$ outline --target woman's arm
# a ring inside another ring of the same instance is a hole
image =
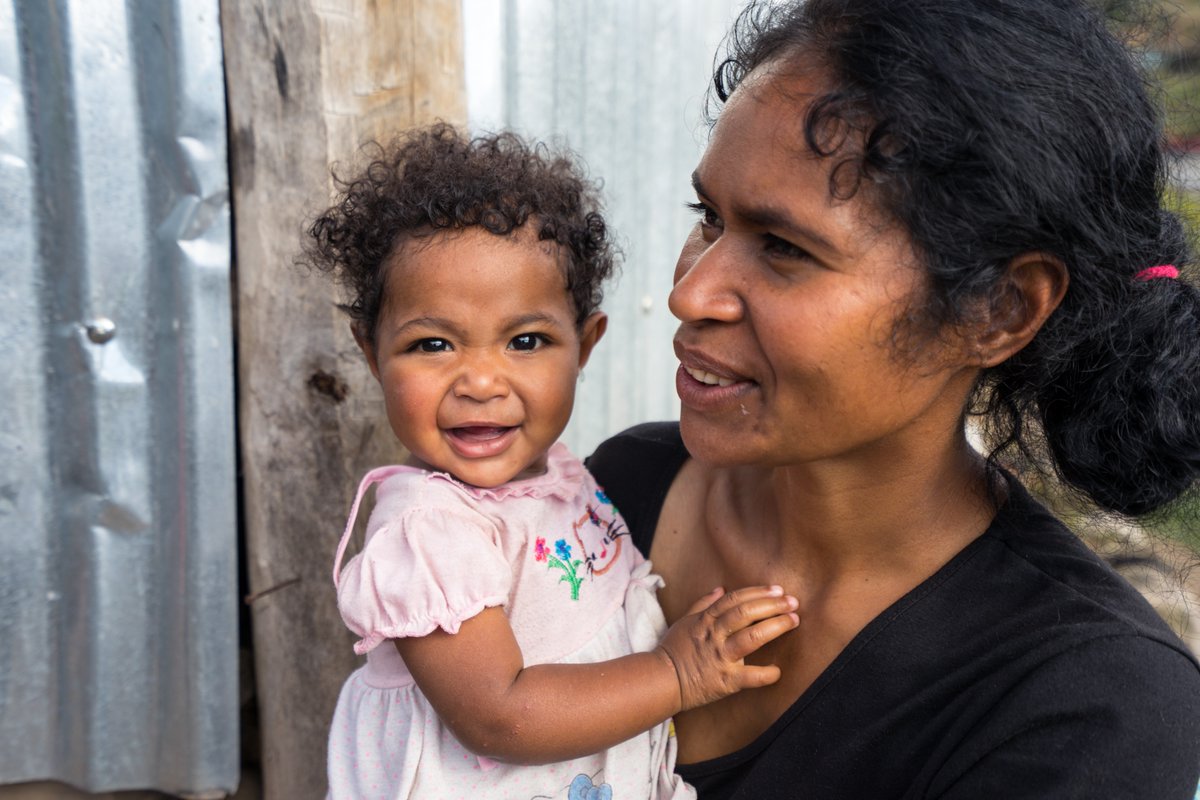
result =
[[[691,613],[671,627],[656,650],[592,664],[549,664],[527,667],[506,616],[499,608],[489,608],[463,623],[455,635],[438,630],[424,637],[393,640],[412,675],[440,717],[465,746],[477,754],[512,763],[551,763],[598,752],[650,728],[673,714],[745,689],[772,684],[779,678],[779,668],[744,665],[742,658],[798,625],[795,600],[776,587],[755,587],[724,594],[716,589],[692,607]]]
[[[1193,800],[1200,777],[1200,678],[1194,663],[1181,653],[1147,638],[1127,636],[1097,639],[1074,648],[1039,667],[1009,693],[973,731],[956,746],[939,770],[926,796],[940,800],[968,800],[995,797],[1031,800],[1066,798],[1106,798],[1126,800]]]

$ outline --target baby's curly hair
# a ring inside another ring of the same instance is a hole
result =
[[[389,261],[403,242],[447,229],[456,230],[478,226],[497,236],[509,236],[532,218],[538,241],[556,241],[563,257],[565,288],[573,301],[577,325],[582,323],[602,302],[602,283],[614,271],[615,253],[602,213],[598,186],[587,178],[583,166],[572,153],[527,141],[509,131],[471,139],[451,125],[441,122],[402,134],[388,146],[373,142],[364,148],[370,163],[349,180],[333,175],[339,190],[337,202],[319,215],[309,228],[304,263],[334,276],[351,297],[339,306],[373,340],[382,307]]]

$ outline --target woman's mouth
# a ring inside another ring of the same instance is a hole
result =
[[[698,367],[681,365],[676,374],[676,391],[684,407],[697,411],[718,412],[737,410],[744,414],[749,393],[758,385],[749,379],[714,372]]]
[[[701,383],[712,386],[726,387],[731,385],[736,382],[734,379],[723,377],[718,375],[701,369],[684,366],[683,368],[692,378]]]

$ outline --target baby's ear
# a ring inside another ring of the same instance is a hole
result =
[[[989,304],[985,319],[974,342],[979,366],[986,368],[1000,364],[1027,345],[1034,337],[1061,302],[1069,284],[1069,275],[1064,263],[1055,256],[1040,252],[1030,252],[1014,258],[1008,266],[1006,275]]]
[[[374,343],[364,324],[358,321],[352,321],[350,324],[350,329],[358,346],[366,358],[370,371],[377,381],[379,378],[378,366]]]
[[[578,368],[583,369],[587,362],[594,347],[603,336],[607,327],[607,315],[601,312],[594,312],[586,318],[580,327],[580,344]]]

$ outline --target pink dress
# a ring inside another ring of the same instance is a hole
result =
[[[488,607],[503,606],[527,664],[596,662],[654,648],[666,626],[654,594],[661,581],[632,544],[622,519],[579,460],[558,443],[550,451],[545,474],[486,490],[466,485],[445,474],[396,465],[373,470],[363,479],[333,568],[339,607],[347,626],[361,637],[354,650],[367,656],[366,664],[350,675],[340,694],[332,725],[328,753],[329,796],[335,800],[422,798],[616,800],[695,797],[693,790],[674,774],[675,741],[666,722],[606,751],[588,757],[541,766],[502,765],[468,752],[441,722],[388,639],[425,635],[437,628],[456,634],[461,623]],[[379,483],[363,550],[338,571],[360,500],[372,483]],[[589,708],[564,706],[560,723],[567,727],[588,716]]]

